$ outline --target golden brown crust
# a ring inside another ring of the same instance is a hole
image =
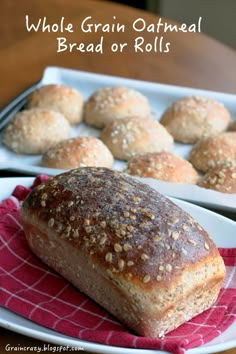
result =
[[[149,118],[137,116],[135,117],[127,117],[110,123],[104,128],[101,134],[101,138],[108,147],[116,159],[126,160],[137,154],[149,152],[153,152],[171,149],[173,142],[173,138],[162,125],[158,122]]]
[[[125,174],[102,168],[79,168],[52,178],[32,191],[23,203],[20,212],[25,233],[30,247],[36,255],[128,326],[141,335],[153,337],[161,336],[206,309],[215,301],[224,277],[225,268],[217,249],[205,230],[190,216],[169,200],[148,186],[133,179]]]
[[[221,164],[230,164],[236,162],[236,132],[226,132],[204,139],[200,140],[192,149],[190,153],[190,160],[195,168],[200,170],[204,172],[208,171],[209,169]]]
[[[235,163],[231,165],[220,165],[213,168],[209,170],[205,176],[199,181],[199,186],[206,188],[215,190],[223,193],[227,193],[232,194],[236,193],[236,163]]]
[[[139,182],[124,174],[107,169],[99,168],[79,168],[49,179],[46,183],[41,185],[33,190],[24,202],[21,212],[23,218],[29,212],[32,217],[31,222],[37,226],[41,226],[44,231],[48,228],[60,238],[89,254],[105,269],[118,274],[122,277],[136,279],[139,284],[148,283],[156,283],[156,278],[159,274],[164,281],[169,282],[173,274],[180,274],[180,270],[187,264],[192,265],[204,258],[218,254],[217,250],[205,230],[184,211],[147,185]],[[123,270],[119,264],[121,259],[125,260]],[[149,281],[144,281],[145,275],[150,276]],[[127,264],[133,261],[133,265]]]
[[[73,124],[77,124],[81,122],[82,118],[83,108],[83,98],[80,92],[68,86],[52,84],[43,86],[33,92],[29,97],[27,103],[27,108],[43,108],[53,110],[62,114],[67,119],[69,123]]]
[[[152,178],[164,181],[175,183],[179,183],[196,184],[199,177],[196,171],[193,167],[188,161],[169,152],[164,151],[160,152],[148,153],[145,154],[137,155],[129,160],[127,165],[126,172],[132,175],[135,175],[141,177]]]
[[[104,145],[102,141],[97,138],[90,136],[80,137],[68,139],[61,142],[46,152],[42,157],[42,165],[47,167],[61,169],[71,169],[73,168],[91,166],[112,168],[114,160],[112,155],[108,148]]]
[[[48,149],[63,140],[68,138],[70,130],[70,126],[64,116],[57,112],[45,109],[33,108],[31,109],[22,111],[16,114],[15,116],[4,130],[3,139],[3,143],[16,153],[29,154],[39,154],[44,153]]]
[[[200,139],[206,137],[225,131],[230,121],[230,114],[222,104],[212,99],[204,97],[194,96],[189,96],[180,99],[174,102],[163,114],[160,121],[173,136],[175,140],[185,143],[194,143]]]
[[[84,119],[87,124],[93,125],[99,128],[102,128],[109,123],[114,120],[120,119],[126,117],[135,115],[144,116],[149,116],[151,113],[149,103],[146,97],[139,92],[135,90],[125,87],[115,86],[110,87],[105,87],[100,89],[93,93],[85,104],[84,111]]]

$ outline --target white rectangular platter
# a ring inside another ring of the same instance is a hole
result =
[[[236,95],[222,93],[191,88],[181,87],[161,84],[104,75],[74,70],[55,67],[49,67],[45,69],[42,79],[38,82],[38,86],[54,83],[67,85],[78,89],[83,95],[85,100],[95,91],[101,87],[118,85],[133,88],[146,95],[149,100],[153,113],[155,119],[159,120],[162,113],[174,100],[184,96],[194,95],[210,97],[223,103],[230,112],[233,119],[236,119]],[[183,199],[203,206],[232,212],[236,211],[236,194],[227,194],[205,189],[194,185],[175,184],[161,181],[152,180],[150,182],[163,194]],[[6,169],[34,175],[41,174],[54,175],[63,172],[60,170],[47,168],[40,166],[41,156],[37,155],[17,155],[6,148],[1,142],[1,134],[0,136],[0,169]],[[83,136],[90,135],[99,137],[100,131],[83,123],[72,128],[71,137],[79,135]],[[175,143],[172,152],[182,157],[187,158],[192,145],[181,144]],[[123,170],[125,167],[125,162],[121,161],[115,161],[113,168],[116,170]],[[20,101],[9,115],[9,119],[18,111],[22,104]]]

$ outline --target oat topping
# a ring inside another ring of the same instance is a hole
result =
[[[148,275],[146,275],[143,277],[143,281],[144,283],[148,283],[151,279],[150,275],[146,274]]]
[[[113,257],[111,252],[108,252],[105,256],[105,258],[106,262],[107,262],[111,263],[113,258]]]
[[[173,240],[177,240],[179,237],[179,233],[176,231],[172,233],[171,236],[173,239]]]
[[[42,207],[45,207],[46,205],[46,204],[45,200],[42,200],[40,204],[41,204]]]
[[[141,258],[144,262],[145,261],[149,259],[149,256],[148,255],[143,253],[141,256]]]
[[[123,247],[124,251],[127,252],[131,250],[132,248],[132,247],[129,243],[125,243]]]
[[[50,228],[54,226],[54,218],[50,218],[52,219],[49,219],[48,223],[48,227],[50,227]]]
[[[119,259],[118,264],[119,270],[122,271],[124,270],[125,265],[125,261],[123,259]]]
[[[127,267],[128,266],[130,267],[134,265],[134,262],[132,261],[128,261],[127,263]]]
[[[101,221],[100,225],[103,229],[106,228],[106,221]]]
[[[171,264],[167,264],[166,267],[167,272],[171,272],[172,270],[172,265]]]
[[[118,253],[119,252],[121,252],[123,248],[122,247],[119,243],[115,243],[114,246],[114,251]]]
[[[168,281],[174,272],[184,268],[186,260],[194,263],[201,254],[199,250],[204,249],[210,252],[211,244],[205,231],[187,214],[174,205],[171,201],[160,195],[149,187],[138,182],[124,174],[101,168],[80,168],[51,178],[43,187],[33,190],[32,195],[37,196],[40,205],[36,204],[37,208],[37,216],[40,214],[48,227],[55,231],[58,237],[67,242],[73,243],[74,247],[82,247],[84,251],[93,257],[93,264],[101,264],[107,271],[108,276],[112,278],[114,273],[126,279],[134,278],[145,284],[163,281]],[[56,196],[52,196],[56,192]]]

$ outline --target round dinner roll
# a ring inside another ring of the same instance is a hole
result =
[[[27,108],[44,108],[56,111],[64,115],[70,124],[75,124],[80,123],[82,119],[83,107],[83,97],[79,91],[70,87],[62,85],[50,84],[41,87],[35,90],[29,97],[27,103]]]
[[[229,131],[236,131],[236,120],[232,122],[229,127]]]
[[[102,130],[101,137],[102,141],[106,144],[115,158],[123,160],[127,160],[137,154],[149,152],[155,152],[170,149],[173,143],[173,138],[160,123],[150,118],[135,116],[137,117],[127,117],[110,123]]]
[[[48,150],[42,157],[42,165],[50,168],[65,169],[71,169],[79,167],[103,167],[112,168],[113,163],[114,159],[111,153],[101,140],[97,138],[90,136],[84,137],[78,137],[65,140],[61,142],[54,147]]]
[[[89,124],[97,127],[102,128],[113,120],[117,120],[125,117],[137,115],[142,116],[148,116],[152,113],[147,99],[144,95],[137,91],[126,87],[113,86],[111,87],[105,87],[98,90],[91,96],[85,104],[84,109],[84,121]]]
[[[222,132],[226,130],[230,121],[230,114],[222,104],[212,99],[203,97],[193,96],[189,96],[180,99],[174,102],[163,114],[160,121],[172,135],[176,141],[193,144],[200,139],[206,137]]]
[[[28,154],[39,154],[43,153],[56,144],[61,141],[68,138],[70,130],[70,126],[68,122],[64,117],[64,116],[57,112],[45,109],[33,108],[35,109],[24,110],[16,114],[14,118],[10,122],[5,129],[3,135],[3,143],[12,150],[17,153]]]
[[[135,175],[141,177],[153,178],[159,180],[175,183],[197,184],[198,179],[198,175],[196,171],[193,167],[188,161],[169,152],[164,151],[160,152],[156,152],[143,154],[135,156],[129,160],[125,171],[131,175]]]
[[[236,161],[236,132],[226,132],[217,135],[200,140],[192,149],[190,153],[190,160],[195,168],[204,172],[208,171],[209,169],[214,167],[220,164],[232,163]]]
[[[235,164],[223,165],[219,165],[209,170],[207,174],[200,180],[198,184],[202,187],[219,191],[219,192],[232,194],[236,193],[236,162]]]

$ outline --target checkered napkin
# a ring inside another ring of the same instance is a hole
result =
[[[77,290],[60,276],[49,269],[43,264],[30,252],[23,233],[19,216],[19,206],[30,190],[18,185],[11,196],[0,204],[0,305],[41,325],[70,336],[93,342],[114,346],[163,350],[178,354],[184,353],[187,349],[201,345],[211,340],[223,332],[236,319],[236,249],[219,249],[227,267],[227,275],[217,301],[211,308],[160,339],[153,339],[135,335],[99,306]],[[40,176],[35,179],[33,187],[45,180],[47,176]]]

